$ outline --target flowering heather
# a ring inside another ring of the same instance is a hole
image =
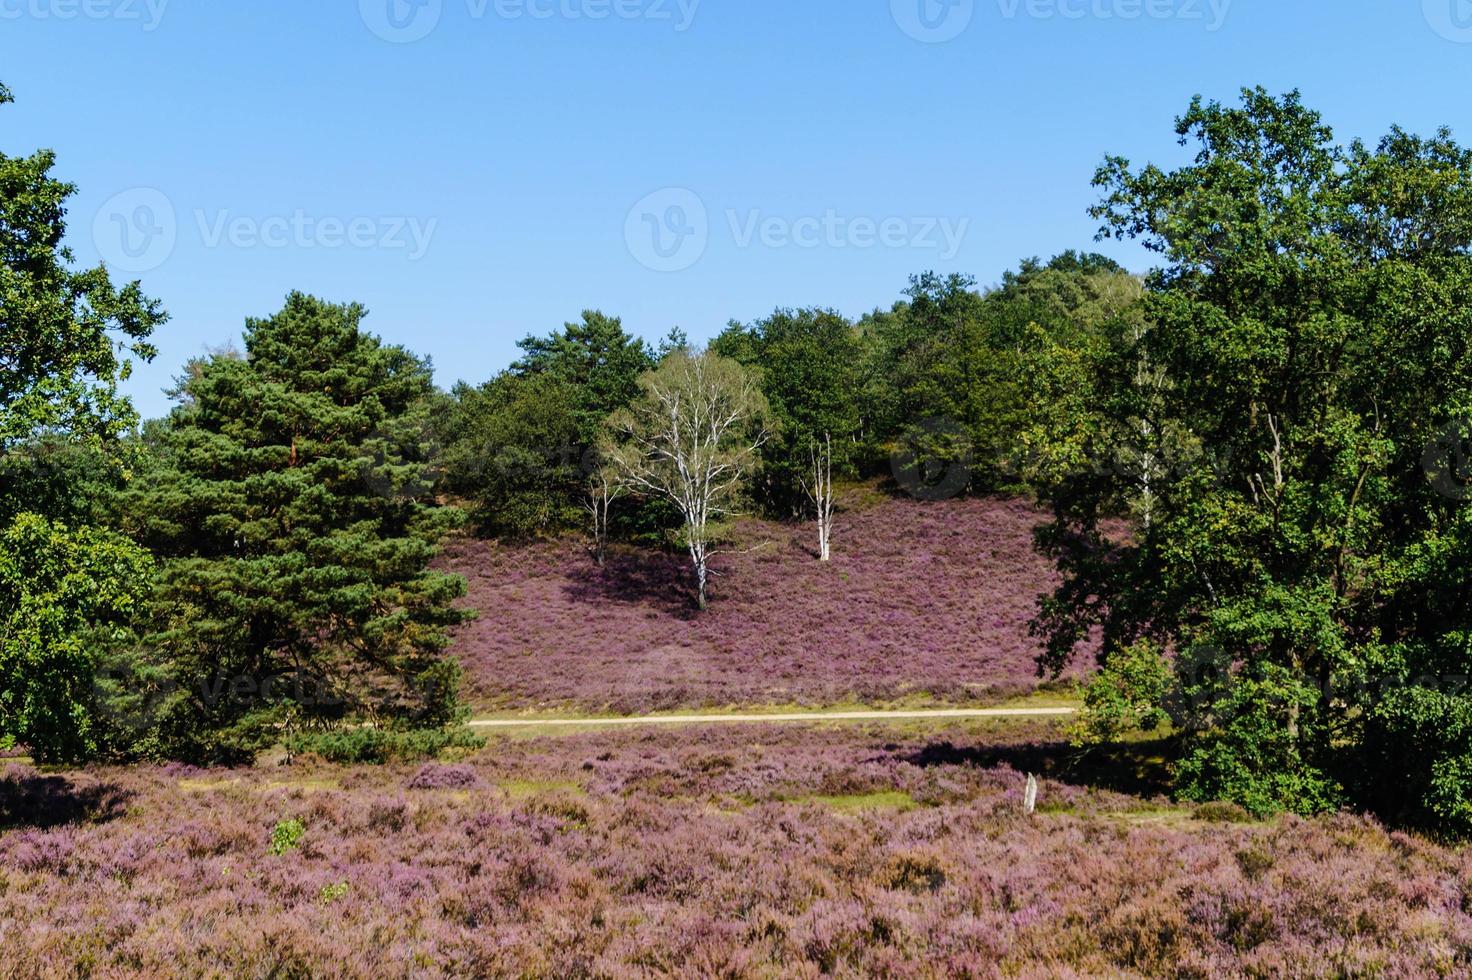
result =
[[[942,746],[873,729],[735,728],[500,741],[465,763],[477,782],[414,789],[416,767],[344,768],[308,763],[243,771],[102,770],[62,777],[60,786],[17,766],[0,779],[12,829],[0,831],[0,945],[4,975],[452,976],[1040,976],[1466,976],[1472,965],[1472,858],[1354,817],[1255,824],[1209,824],[1164,804],[1044,779],[1035,817],[1021,814],[1022,774],[1005,765],[974,765],[1012,750],[972,728],[952,730]],[[67,803],[68,793],[115,801],[102,809]],[[281,827],[292,827],[293,846],[270,853]],[[1037,738],[1042,727],[1026,726],[1007,739]],[[60,825],[46,818],[55,807],[77,820]]]
[[[1043,515],[1023,500],[980,499],[931,504],[892,499],[839,515],[832,563],[815,561],[812,528],[748,520],[739,526],[731,552],[717,559],[712,608],[702,615],[692,611],[688,564],[677,555],[627,550],[613,554],[604,570],[595,566],[576,539],[521,547],[461,539],[448,545],[444,566],[466,577],[478,619],[458,629],[453,649],[467,668],[469,694],[479,705],[524,708],[572,707],[634,711],[742,704],[826,704],[849,700],[875,704],[909,696],[961,704],[997,700],[1035,687],[1038,644],[1026,629],[1039,595],[1055,585],[1054,569],[1032,546],[1032,531]]]

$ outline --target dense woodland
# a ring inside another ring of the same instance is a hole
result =
[[[1466,458],[1472,402],[1472,154],[1443,132],[1343,144],[1297,96],[1246,90],[1238,104],[1193,101],[1176,128],[1188,162],[1169,170],[1110,156],[1096,175],[1100,237],[1138,240],[1159,257],[1143,277],[1086,250],[1024,261],[993,287],[959,275],[917,274],[892,307],[853,320],[825,306],[779,310],[754,323],[733,323],[702,348],[677,331],[651,345],[599,310],[521,342],[521,358],[486,383],[436,390],[427,358],[374,336],[364,308],[293,292],[278,312],[246,320],[243,341],[182,366],[169,417],[142,423],[118,387],[167,323],[164,304],[101,268],[81,269],[63,244],[71,186],[56,176],[52,153],[0,158],[0,738],[46,761],[165,759],[237,763],[273,743],[366,730],[434,738],[462,721],[459,667],[448,648],[465,583],[431,564],[447,534],[517,541],[578,534],[595,564],[615,549],[667,549],[688,558],[691,606],[720,603],[716,555],[738,513],[810,525],[814,563],[843,547],[836,488],[864,480],[942,508],[959,496],[1016,495],[1040,501],[1052,516],[1035,543],[1063,572],[1062,586],[1041,599],[1033,629],[1046,643],[1040,674],[1063,673],[1088,637],[1102,638],[1076,741],[1089,747],[1167,725],[1175,734],[1174,793],[1190,801],[1230,800],[1257,814],[1366,808],[1391,821],[1453,835],[1472,833],[1472,515]]]

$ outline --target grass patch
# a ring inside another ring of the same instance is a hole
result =
[[[191,778],[179,779],[177,784],[180,790],[186,793],[206,793],[226,790],[241,785],[241,778],[216,779]]]
[[[583,797],[588,795],[586,789],[578,783],[570,781],[546,780],[509,780],[495,784],[511,798],[517,800],[527,800],[549,795],[561,794]]]
[[[917,808],[920,804],[907,793],[900,791],[882,791],[861,794],[825,795],[809,795],[790,798],[785,801],[796,804],[815,804],[840,813],[852,813],[889,810],[903,812]]]

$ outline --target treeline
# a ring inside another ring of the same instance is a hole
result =
[[[1343,145],[1298,96],[1245,90],[1240,106],[1195,100],[1176,128],[1195,157],[1172,170],[1109,157],[1096,175],[1101,236],[1137,239],[1159,257],[1159,269],[1140,279],[1100,256],[1074,252],[1024,264],[988,290],[961,276],[918,275],[895,306],[852,321],[824,307],[780,310],[695,348],[677,331],[653,347],[598,311],[521,344],[522,357],[486,384],[436,392],[427,361],[362,329],[363,310],[294,293],[278,315],[246,322],[245,345],[188,364],[170,417],[142,427],[116,387],[165,315],[135,284],[116,287],[103,269],[76,271],[61,244],[69,186],[50,177],[51,155],[0,159],[0,478],[0,738],[56,760],[115,755],[237,759],[289,732],[370,720],[386,731],[441,727],[458,717],[457,670],[443,652],[462,584],[429,568],[438,540],[454,526],[506,539],[581,532],[596,562],[614,542],[686,549],[693,602],[706,604],[710,552],[736,511],[812,522],[815,561],[843,546],[834,485],[883,474],[925,500],[993,491],[1032,494],[1052,512],[1037,541],[1062,571],[1062,585],[1039,605],[1040,673],[1064,671],[1089,639],[1103,642],[1075,737],[1081,747],[1169,724],[1179,796],[1306,813],[1353,805],[1439,832],[1472,835],[1472,467],[1472,155],[1446,132]]]
[[[439,541],[454,527],[507,538],[583,532],[600,563],[611,542],[683,548],[690,554],[692,601],[707,604],[710,554],[736,511],[816,520],[819,558],[831,554],[835,482],[885,470],[899,445],[917,477],[961,463],[966,479],[946,494],[1023,485],[1035,468],[1027,431],[1001,420],[1024,417],[1056,377],[1056,352],[1107,340],[1140,293],[1140,283],[1104,258],[1068,253],[1049,263],[1028,262],[998,288],[979,294],[968,279],[919,276],[896,306],[853,323],[829,309],[784,310],[751,325],[733,324],[705,349],[694,349],[677,329],[656,346],[627,334],[618,319],[596,312],[521,345],[522,357],[488,383],[437,392],[428,360],[365,331],[363,309],[294,292],[274,316],[246,320],[242,349],[230,347],[188,362],[171,392],[178,407],[144,426],[118,388],[167,316],[137,283],[115,286],[105,268],[77,270],[62,243],[71,185],[52,177],[52,154],[0,158],[0,251],[4,338],[0,356],[0,742],[49,761],[147,757],[233,762],[285,738],[368,722],[383,732],[441,728],[461,717],[458,666],[445,652],[463,582],[430,569]]]
[[[947,488],[947,495],[1030,488],[1045,474],[1076,463],[1077,450],[1060,444],[1092,427],[1086,375],[1093,360],[1134,337],[1143,282],[1103,256],[1067,252],[1046,263],[1028,259],[996,288],[979,292],[970,277],[917,275],[894,307],[852,320],[823,307],[780,310],[751,324],[732,323],[698,354],[735,362],[762,394],[764,431],[748,481],[742,485],[743,507],[781,520],[811,517],[812,455],[831,443],[832,465],[840,479],[891,475],[899,452],[922,494],[933,475],[960,463],[965,479]],[[643,397],[639,379],[689,344],[678,331],[655,348],[627,334],[618,319],[593,310],[549,335],[521,341],[522,358],[482,386],[457,385],[440,404],[432,437],[440,444],[444,488],[468,502],[477,528],[488,536],[515,538],[587,529],[590,484],[619,436],[617,415]],[[615,514],[615,529],[633,540],[657,541],[680,521],[668,503],[631,500]]]

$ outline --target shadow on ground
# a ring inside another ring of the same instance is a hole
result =
[[[689,564],[667,553],[619,549],[609,554],[604,567],[599,567],[590,560],[568,574],[569,581],[564,590],[570,599],[580,602],[609,602],[652,605],[666,614],[684,619],[693,619],[698,611],[689,580]]]
[[[47,776],[22,770],[0,778],[0,829],[27,827],[44,829],[70,824],[107,822],[123,815],[132,793],[107,783],[78,784],[59,776]]]
[[[919,767],[947,765],[969,765],[984,768],[1009,767],[1017,771],[1075,785],[1092,787],[1144,797],[1169,794],[1169,762],[1177,755],[1174,739],[1157,740],[1079,749],[1064,741],[990,746],[958,747],[949,742],[931,744],[905,758]]]

